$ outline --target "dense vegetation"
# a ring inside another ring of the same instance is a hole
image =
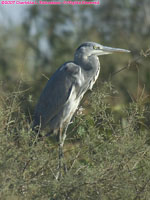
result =
[[[0,180],[1,200],[9,199],[13,200],[30,199],[48,200],[57,199],[108,199],[130,199],[135,200],[137,199],[148,200],[150,196],[150,130],[149,121],[150,117],[149,104],[143,102],[143,97],[125,106],[119,107],[115,106],[112,108],[109,102],[111,98],[118,98],[114,89],[110,83],[101,83],[101,89],[95,88],[95,91],[89,95],[88,101],[89,113],[85,115],[83,113],[76,116],[73,121],[74,123],[70,126],[64,150],[65,154],[65,160],[67,167],[67,173],[63,175],[62,179],[59,181],[55,179],[58,169],[58,145],[54,139],[45,137],[39,140],[30,129],[30,125],[26,118],[21,106],[20,99],[23,94],[14,93],[1,99],[0,138],[1,142],[0,151]]]
[[[106,0],[101,2],[101,6],[31,6],[25,9],[21,17],[25,16],[20,24],[13,24],[8,21],[7,25],[0,24],[0,140],[0,199],[5,200],[94,200],[150,200],[150,102],[149,97],[150,83],[150,39],[149,35],[150,29],[149,0],[128,0],[124,1],[116,0]],[[75,49],[84,41],[94,41],[109,46],[131,49],[131,54],[116,54],[100,57],[101,65],[101,73],[99,79],[94,87],[94,91],[87,93],[82,102],[82,107],[73,118],[73,122],[69,127],[64,148],[67,171],[59,182],[55,177],[58,171],[58,144],[54,136],[38,138],[31,129],[33,110],[42,89],[53,71],[66,61],[72,60]]]

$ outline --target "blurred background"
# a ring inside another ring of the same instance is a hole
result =
[[[100,0],[100,5],[87,5],[82,6],[76,5],[7,5],[1,5],[0,10],[0,92],[2,96],[8,93],[19,91],[25,91],[24,96],[22,100],[22,104],[25,110],[30,110],[31,114],[33,109],[42,90],[48,79],[57,68],[66,61],[73,60],[74,53],[77,47],[82,43],[86,41],[92,41],[100,43],[107,46],[122,48],[131,50],[131,54],[116,54],[100,57],[101,65],[101,72],[97,86],[102,82],[110,80],[115,88],[119,91],[118,98],[111,99],[112,105],[119,105],[138,99],[141,95],[145,96],[149,95],[150,89],[150,58],[148,57],[150,45],[150,5],[149,0],[122,0]],[[123,68],[124,66],[126,69],[114,75],[115,72]]]

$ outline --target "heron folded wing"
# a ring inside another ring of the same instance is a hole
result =
[[[77,83],[77,78],[76,76],[79,72],[79,66],[72,62],[68,62],[63,65],[56,71],[48,82],[41,95],[35,110],[34,121],[34,126],[40,125],[42,129],[43,128],[44,128],[48,122],[60,112],[64,105],[67,101],[70,95],[72,88],[73,85]]]

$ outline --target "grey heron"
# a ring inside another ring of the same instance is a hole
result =
[[[78,107],[80,102],[87,90],[91,90],[99,75],[100,71],[100,64],[98,56],[107,54],[111,54],[115,52],[121,52],[127,53],[131,52],[128,50],[117,48],[107,47],[97,43],[93,42],[85,42],[78,47],[75,52],[74,57],[74,61],[70,61],[65,63],[61,66],[56,71],[49,80],[46,86],[42,92],[36,107],[35,110],[33,126],[35,130],[37,126],[41,130],[48,126],[49,126],[50,130],[59,135],[59,157],[61,161],[62,155],[64,142],[66,137],[66,132],[69,124],[74,114]],[[60,163],[60,169],[62,164]]]

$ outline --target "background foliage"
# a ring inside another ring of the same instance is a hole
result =
[[[106,0],[101,2],[100,6],[31,6],[24,10],[24,16],[22,24],[0,24],[0,140],[0,200],[27,199],[54,200],[65,199],[91,199],[114,200],[119,199],[150,200],[150,127],[149,123],[150,117],[149,90],[150,72],[149,68],[150,56],[150,36],[150,7],[149,0],[127,0],[123,1],[117,0]],[[53,137],[38,140],[30,129],[30,125],[32,121],[33,110],[42,89],[51,75],[60,65],[69,60],[73,60],[74,51],[83,41],[94,41],[109,46],[130,49],[132,54],[116,54],[100,57],[101,65],[101,73],[93,92],[87,94],[82,103],[84,109],[81,114],[77,114],[69,128],[67,140],[65,146],[65,158],[68,170],[61,181],[56,181],[55,176],[57,172],[58,158],[57,143]],[[114,73],[122,68],[126,68],[118,73]]]

